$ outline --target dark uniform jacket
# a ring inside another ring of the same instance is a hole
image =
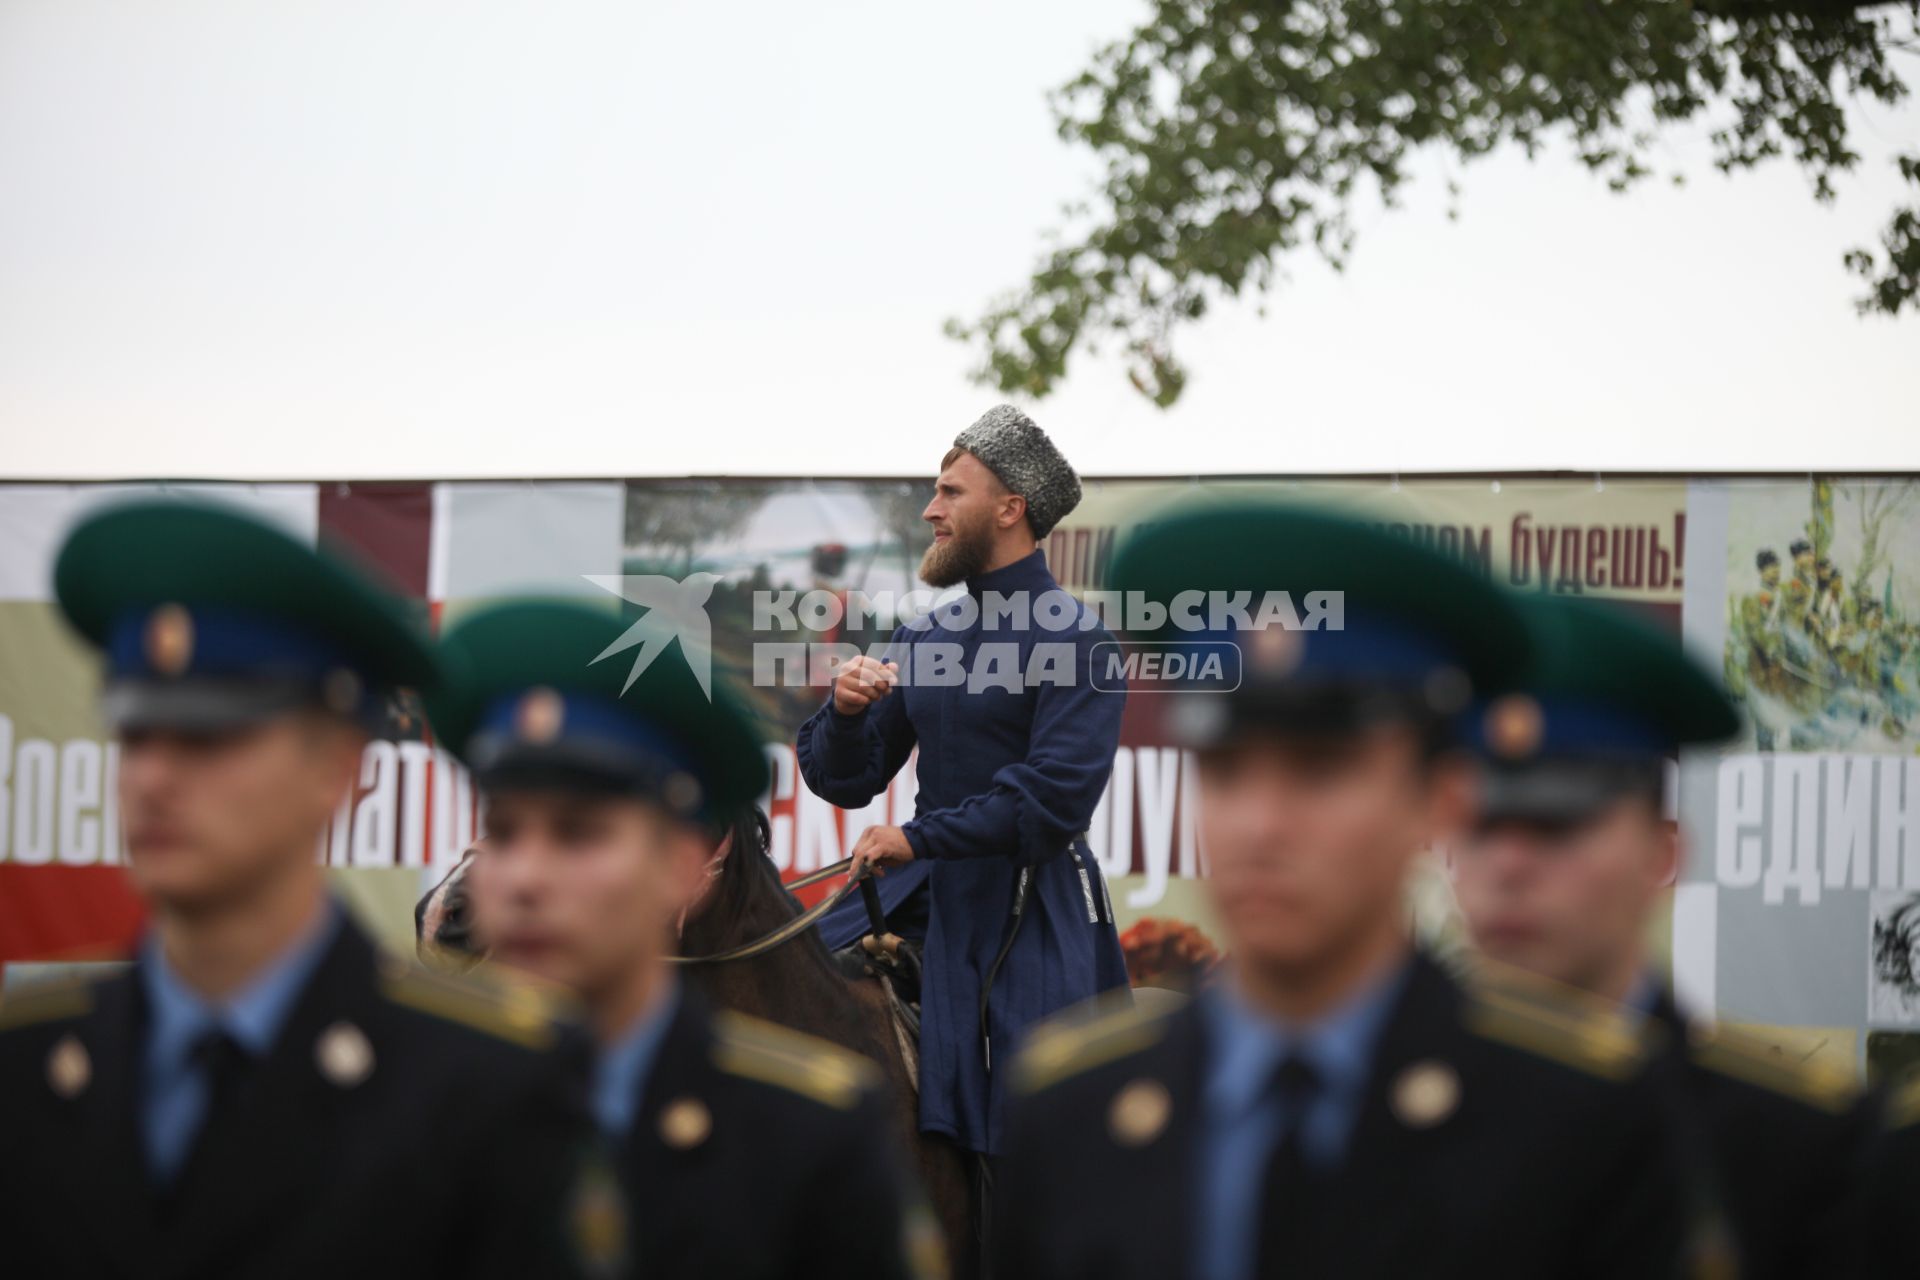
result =
[[[593,1146],[580,1095],[580,1061],[570,1066],[544,1009],[531,994],[435,976],[377,951],[353,923],[343,920],[268,1053],[201,1135],[178,1179],[164,1192],[149,1177],[137,1106],[146,1004],[137,965],[105,979],[21,995],[0,1008],[0,1272],[25,1279],[141,1277],[513,1277],[569,1274],[578,1174]]]
[[[1733,1030],[1691,1024],[1664,990],[1652,1014],[1666,1034],[1660,1042],[1658,1069],[1673,1092],[1677,1122],[1694,1130],[1683,1135],[1706,1160],[1706,1189],[1724,1217],[1741,1280],[1859,1275],[1865,1236],[1864,1182],[1875,1117],[1850,1074],[1784,1060],[1771,1045]]]
[[[1908,1277],[1920,1274],[1920,1174],[1920,1075],[1911,1075],[1891,1090],[1883,1114],[1884,1129],[1877,1136],[1868,1191],[1869,1274],[1878,1277]]]
[[[615,1157],[630,1203],[633,1276],[720,1276],[748,1280],[764,1276],[869,1276],[874,1280],[935,1274],[946,1266],[939,1233],[906,1171],[875,1063],[825,1041],[729,1011],[711,1011],[695,990],[684,989],[643,1084],[634,1126]]]
[[[1380,1038],[1354,1132],[1289,1260],[1294,1277],[1654,1278],[1672,1274],[1682,1232],[1677,1171],[1647,1082],[1644,1043],[1625,1021],[1561,1009],[1530,993],[1463,989],[1435,964],[1417,957]],[[1133,1012],[1037,1037],[1020,1064],[1021,1090],[998,1180],[995,1279],[1168,1280],[1191,1273],[1201,1096],[1208,1069],[1208,1038],[1198,1010],[1190,1006],[1153,1019]]]
[[[944,1270],[944,1247],[908,1173],[879,1069],[869,1061],[823,1041],[731,1012],[710,1012],[696,992],[684,988],[642,1089],[634,1125],[615,1158],[630,1204],[632,1276],[754,1279],[840,1275],[872,1280],[936,1274]]]

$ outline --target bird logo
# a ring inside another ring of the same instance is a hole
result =
[[[591,661],[595,663],[636,647],[633,664],[622,687],[623,695],[662,652],[677,639],[688,666],[705,694],[711,701],[711,624],[705,608],[720,575],[698,571],[681,580],[663,575],[585,575],[590,582],[627,601],[647,609],[646,613]]]

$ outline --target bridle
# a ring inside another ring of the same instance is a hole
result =
[[[857,880],[849,880],[814,906],[757,939],[713,954],[702,956],[673,956],[668,958],[670,963],[685,965],[717,964],[750,959],[769,953],[806,932],[858,887],[869,893],[873,892],[870,876],[864,875]],[[782,883],[783,890],[794,891],[810,887],[844,873],[854,859],[848,857],[798,879]],[[717,874],[721,853],[716,857],[711,874]],[[877,895],[870,908],[877,904]]]
[[[706,956],[668,956],[668,963],[683,965],[708,965],[751,959],[775,950],[806,932],[857,888],[867,897],[870,920],[882,920],[879,901],[869,872],[856,880],[847,881],[821,901],[758,939]],[[845,872],[854,860],[849,856],[800,878],[781,884],[784,890],[795,891],[819,884]],[[700,897],[704,898],[723,869],[731,844],[730,834],[721,844],[705,867],[705,880]],[[428,896],[440,893],[465,867],[465,859]],[[876,924],[876,933],[883,932],[883,926]]]

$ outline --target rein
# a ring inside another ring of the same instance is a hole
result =
[[[867,882],[865,877],[859,882],[849,881],[813,907],[756,940],[706,956],[673,956],[668,958],[670,963],[685,965],[717,964],[754,958],[774,950],[804,933],[841,902],[856,886]],[[853,860],[849,857],[801,878],[784,884],[783,888],[789,891],[807,888],[843,873]]]

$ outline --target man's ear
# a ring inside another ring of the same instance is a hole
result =
[[[1478,804],[1478,772],[1471,762],[1463,756],[1453,752],[1429,765],[1428,843],[1433,846],[1445,847],[1458,840],[1471,827]]]
[[[671,869],[673,908],[676,912],[694,897],[703,883],[705,870],[712,852],[712,844],[703,829],[693,824],[662,815],[656,817],[662,824],[661,837]]]
[[[1659,863],[1656,869],[1660,877],[1659,882],[1662,887],[1671,887],[1677,884],[1687,853],[1686,843],[1677,821],[1662,818],[1659,822],[1661,847],[1659,854]]]
[[[365,749],[371,738],[362,726],[335,717],[316,712],[305,712],[304,732],[311,749],[324,765],[324,787],[331,797],[330,804],[337,805],[342,797],[351,794],[358,780]]]
[[[1008,491],[1001,498],[995,518],[996,525],[1002,529],[1011,529],[1026,517],[1027,507],[1026,499],[1022,496]]]

